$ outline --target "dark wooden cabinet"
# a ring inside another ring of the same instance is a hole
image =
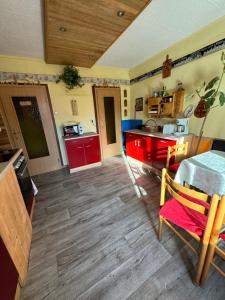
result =
[[[126,152],[127,156],[129,156],[135,159],[150,165],[156,168],[161,169],[166,166],[167,153],[168,147],[176,144],[176,140],[170,140],[153,137],[141,135],[133,133],[126,133]]]
[[[84,137],[68,139],[65,140],[65,144],[67,153],[68,161],[70,170],[91,165],[91,164],[95,164],[101,162],[100,144],[99,140],[99,136],[91,136],[89,137]]]

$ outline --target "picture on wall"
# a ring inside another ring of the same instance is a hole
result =
[[[138,111],[143,111],[143,97],[139,97],[141,98],[136,98],[135,103],[135,110]]]

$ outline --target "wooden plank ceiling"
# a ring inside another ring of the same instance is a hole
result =
[[[152,0],[68,0],[64,1],[60,0],[45,0],[45,59],[47,63],[58,64],[71,64],[82,67],[91,67],[121,34],[131,23],[146,6]],[[125,13],[121,18],[117,15],[120,11]]]

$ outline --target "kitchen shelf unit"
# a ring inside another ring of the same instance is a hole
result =
[[[182,91],[177,91],[172,93],[171,95],[158,97],[152,97],[148,98],[148,113],[150,117],[169,117],[174,118],[180,113],[183,111],[184,95],[184,90],[180,90]]]

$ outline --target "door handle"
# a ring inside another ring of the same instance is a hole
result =
[[[91,145],[87,145],[84,147],[88,148],[92,146]]]

